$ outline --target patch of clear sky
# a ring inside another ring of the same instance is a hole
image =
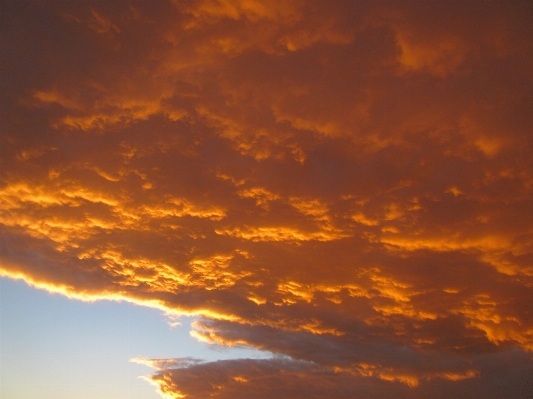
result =
[[[243,348],[223,348],[199,342],[189,335],[190,325],[195,317],[180,317],[181,326],[170,326],[168,317],[158,310],[125,302],[104,301],[86,302],[71,299],[31,287],[22,281],[0,278],[0,398],[5,399],[65,399],[69,398],[86,399],[160,399],[153,386],[137,377],[150,374],[154,371],[146,366],[130,362],[134,357],[157,358],[193,357],[209,361],[237,358],[268,358],[271,354]]]

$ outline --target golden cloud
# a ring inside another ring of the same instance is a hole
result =
[[[150,379],[166,397],[383,397],[487,397],[526,397],[533,345],[533,164],[532,129],[533,73],[531,7],[524,3],[430,3],[221,0],[161,1],[153,2],[113,2],[8,4],[14,20],[2,25],[2,42],[7,50],[0,155],[0,275],[23,279],[40,288],[85,300],[118,299],[199,317],[191,334],[202,341],[230,346],[243,345],[274,353],[273,359],[212,362],[172,359],[142,360],[157,369]]]

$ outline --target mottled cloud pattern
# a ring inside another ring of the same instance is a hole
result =
[[[311,398],[529,398],[533,392],[533,12],[530,2],[432,2],[200,0],[169,1],[5,2],[1,18],[0,244],[0,273],[47,289],[83,299],[115,298],[198,316],[192,335],[201,340],[228,346],[247,346],[274,353],[273,359],[207,362],[191,359],[145,359],[157,370],[151,379],[169,398]]]

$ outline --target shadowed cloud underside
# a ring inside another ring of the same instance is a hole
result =
[[[0,220],[0,274],[23,279],[38,287],[82,299],[122,299],[172,312],[199,316],[191,335],[202,341],[229,346],[246,346],[275,353],[272,359],[205,361],[190,359],[143,359],[157,370],[150,379],[166,397],[319,398],[486,398],[528,398],[533,392],[530,377],[533,369],[533,9],[528,2],[257,1],[256,0],[65,2],[5,2],[1,16],[1,43]]]

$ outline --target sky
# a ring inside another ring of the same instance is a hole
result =
[[[100,399],[124,398],[131,399],[157,399],[161,397],[146,380],[150,373],[146,359],[167,357],[204,358],[221,360],[245,357],[257,359],[272,356],[268,353],[242,348],[232,350],[218,345],[208,345],[192,338],[189,333],[194,318],[169,316],[150,308],[111,301],[98,301],[92,302],[74,301],[59,295],[49,295],[45,290],[37,290],[20,281],[3,278],[0,283],[0,396],[4,399],[55,399],[59,398]]]
[[[72,397],[75,390],[89,398],[354,398],[531,398],[533,365],[533,4],[527,1],[409,1],[296,0],[6,1],[0,4],[0,248],[2,398]]]

